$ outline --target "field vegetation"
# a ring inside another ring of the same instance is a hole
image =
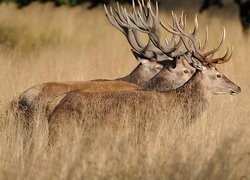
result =
[[[69,140],[65,137],[56,148],[48,148],[48,126],[45,119],[37,117],[37,123],[32,131],[25,130],[21,128],[18,120],[9,111],[9,103],[22,92],[33,85],[44,82],[55,81],[82,81],[94,79],[114,79],[128,74],[137,64],[123,35],[110,25],[104,14],[103,8],[99,7],[90,11],[83,7],[70,8],[66,7],[55,8],[51,3],[42,5],[34,3],[29,6],[20,10],[15,5],[0,4],[0,156],[0,179],[233,179],[250,179],[250,80],[250,62],[249,55],[250,36],[243,35],[237,13],[237,7],[231,5],[229,9],[221,10],[215,10],[199,15],[200,37],[204,35],[206,23],[209,28],[209,43],[211,48],[217,44],[221,36],[223,25],[227,31],[226,42],[221,54],[225,52],[227,43],[235,47],[232,60],[225,64],[217,66],[221,71],[242,88],[242,93],[234,97],[227,95],[212,96],[211,105],[202,116],[187,126],[179,120],[180,115],[177,108],[172,114],[151,114],[161,105],[158,101],[150,105],[139,105],[139,109],[147,109],[145,115],[139,116],[133,115],[134,119],[130,120],[130,114],[125,110],[118,120],[116,116],[110,116],[110,121],[118,121],[123,124],[116,130],[98,125],[98,121],[93,119],[94,125],[88,126],[92,121],[86,117],[88,123],[84,129],[75,126],[72,130],[74,138]],[[166,2],[162,2],[161,17],[164,22],[170,21],[170,8],[176,8],[178,12],[188,6],[186,1],[181,2],[179,8],[171,1],[169,6]],[[144,129],[142,139],[140,126],[134,127],[134,122],[149,123],[148,128]],[[187,9],[189,27],[192,27],[192,20],[196,11]]]

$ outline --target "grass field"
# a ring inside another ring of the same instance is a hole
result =
[[[0,4],[0,13],[0,127],[0,179],[233,179],[250,179],[250,80],[250,62],[249,55],[250,36],[243,36],[236,10],[238,9],[229,3],[229,9],[221,10],[212,10],[199,16],[200,31],[200,38],[204,35],[205,25],[208,24],[210,35],[208,40],[211,48],[220,40],[223,25],[227,31],[226,42],[221,53],[225,51],[227,43],[234,47],[234,53],[231,61],[217,68],[242,88],[242,93],[234,97],[228,95],[212,96],[210,108],[194,123],[188,127],[182,127],[175,118],[179,115],[168,117],[156,117],[158,128],[146,132],[147,140],[142,147],[131,142],[131,136],[136,135],[128,130],[121,129],[116,132],[100,128],[93,132],[82,133],[75,129],[75,140],[70,142],[63,142],[59,148],[48,150],[47,146],[48,134],[47,125],[43,123],[38,124],[32,132],[27,132],[20,128],[15,120],[10,114],[6,116],[6,110],[10,101],[26,89],[35,84],[51,81],[64,81],[87,80],[101,78],[113,79],[128,74],[137,64],[130,52],[128,44],[122,34],[109,24],[101,7],[88,12],[85,7],[70,8],[66,7],[55,8],[50,4],[41,5],[35,4],[20,10],[13,5]],[[170,13],[167,3],[162,3],[162,21],[170,21]],[[187,9],[189,15],[188,24],[192,25],[192,20],[195,12]],[[178,7],[171,4],[170,9]],[[157,102],[151,107],[157,107]],[[183,8],[177,8],[178,12]],[[122,118],[126,119],[125,114]]]

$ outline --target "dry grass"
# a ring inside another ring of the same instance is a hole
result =
[[[115,133],[105,128],[97,128],[93,131],[82,132],[76,127],[72,131],[76,138],[70,142],[62,142],[58,149],[47,149],[48,127],[43,123],[38,123],[32,132],[23,131],[11,115],[5,115],[6,107],[10,100],[29,87],[35,84],[48,81],[86,80],[100,78],[107,78],[111,79],[125,75],[135,67],[137,61],[134,61],[124,37],[108,23],[101,8],[91,11],[87,11],[82,7],[72,9],[64,7],[57,9],[48,4],[42,6],[35,4],[18,11],[14,6],[1,4],[0,9],[0,41],[1,45],[0,54],[0,112],[0,179],[156,179],[250,179],[250,109],[250,90],[249,72],[250,61],[248,57],[250,38],[242,35],[237,16],[229,12],[223,13],[215,10],[199,17],[201,31],[205,29],[203,25],[208,24],[210,29],[210,37],[209,41],[212,46],[217,42],[223,25],[227,28],[227,42],[235,47],[232,61],[218,68],[231,79],[242,87],[242,93],[236,97],[224,96],[216,96],[212,98],[210,109],[192,125],[184,128],[178,120],[178,110],[174,116],[168,117],[155,115],[153,119],[134,119],[139,121],[157,122],[158,127],[145,130],[147,141],[139,145],[134,140],[137,133],[128,128],[121,128]],[[127,122],[129,116],[124,113],[120,120]],[[165,19],[169,19],[169,13],[160,15]],[[151,106],[157,108],[157,103]],[[237,10],[233,6],[230,10]],[[220,18],[213,14],[220,14]]]

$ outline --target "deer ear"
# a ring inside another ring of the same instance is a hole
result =
[[[203,71],[207,70],[207,67],[203,66],[201,67],[201,71]]]
[[[138,59],[138,61],[142,64],[149,64],[150,62],[150,60],[144,59]]]
[[[147,59],[137,52],[135,50],[131,49],[131,50],[137,61],[143,64],[149,63],[150,61],[151,60]]]
[[[137,61],[138,61],[143,64],[148,63],[155,61],[157,61],[157,57],[156,53],[152,52],[154,53],[154,56],[151,58],[146,57],[136,51],[132,49],[131,50]]]

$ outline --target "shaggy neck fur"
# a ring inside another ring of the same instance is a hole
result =
[[[145,90],[154,90],[158,92],[165,92],[171,90],[173,90],[174,89],[172,85],[172,82],[169,82],[172,80],[167,79],[168,75],[167,74],[168,72],[167,68],[164,67],[159,73],[144,85],[143,88]]]
[[[189,81],[188,81],[181,87],[176,90],[177,96],[177,101],[180,101],[184,104],[182,104],[185,116],[187,116],[189,120],[190,119],[196,118],[198,116],[208,108],[208,101],[209,97],[207,89],[203,83],[202,76],[201,72],[197,70],[196,72]]]
[[[148,82],[148,79],[144,76],[143,76],[141,72],[142,70],[140,66],[142,65],[140,63],[130,74],[124,77],[116,79],[116,80],[120,80],[125,81],[131,83],[133,83],[139,85],[144,85],[147,80]]]

